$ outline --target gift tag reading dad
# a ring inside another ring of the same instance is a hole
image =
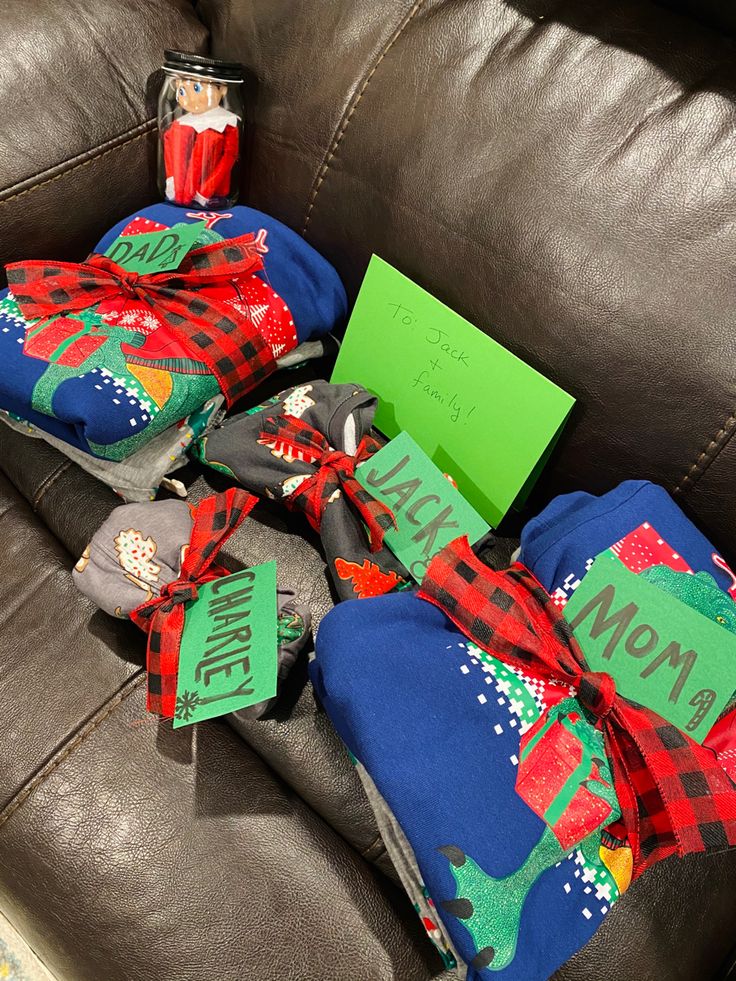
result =
[[[573,406],[575,399],[381,259],[372,257],[342,343],[331,381],[361,384],[380,399],[373,422],[390,439],[404,429],[413,437],[440,470],[452,474],[462,495],[495,528],[513,502],[522,502],[546,460]]]
[[[385,533],[384,542],[406,567],[416,581],[421,582],[430,559],[453,539],[465,534],[472,545],[490,530],[488,525],[407,433],[403,432],[356,469],[355,476],[365,489],[393,511],[398,530],[390,529]]]
[[[278,663],[277,624],[276,563],[272,561],[198,586],[198,599],[186,605],[185,620],[180,649],[174,729],[241,709],[273,697],[276,693]]]
[[[126,270],[142,274],[158,273],[177,269],[187,253],[194,245],[201,232],[206,226],[206,222],[200,221],[192,223],[178,223],[168,229],[132,235],[121,235],[113,241],[104,254]]]
[[[564,615],[570,624],[592,671],[605,671],[613,677],[619,693],[650,708],[701,744],[736,688],[736,635],[641,576],[631,572],[611,553],[603,553],[596,560],[564,608]]]

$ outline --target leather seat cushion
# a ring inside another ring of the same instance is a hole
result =
[[[239,722],[239,732],[258,754],[354,847],[390,875],[394,875],[365,796],[342,743],[316,701],[306,675],[306,654],[295,667],[286,689],[271,718]],[[85,608],[81,620],[76,614],[69,628],[70,643],[85,633],[88,622],[108,646],[114,664],[120,656],[144,663],[146,638],[130,624],[118,622],[99,611],[92,614],[83,598],[77,595],[67,571],[105,518],[121,502],[113,492],[69,462],[52,448],[0,425],[0,458],[3,467],[66,550],[57,545],[67,567],[58,574],[68,592],[68,603],[75,611],[81,602]],[[305,521],[288,516],[280,506],[263,501],[256,508],[223,550],[223,560],[251,566],[275,558],[279,584],[293,589],[312,612],[314,630],[333,603],[324,563]],[[196,501],[230,485],[220,474],[193,465],[177,475],[189,485],[190,500]],[[48,658],[55,658],[55,625],[48,623]],[[28,575],[32,581],[37,571],[30,565]]]
[[[244,977],[293,978],[296,960],[300,980],[348,977],[423,979],[440,968],[405,897],[361,858],[221,720],[178,730],[146,713],[141,639],[130,625],[105,616],[74,591],[69,574],[71,558],[5,477],[0,478],[0,633],[4,657],[0,688],[7,719],[0,749],[0,906],[57,977],[66,981],[122,981],[132,976],[145,981],[171,981],[211,975],[213,962],[222,981]]]

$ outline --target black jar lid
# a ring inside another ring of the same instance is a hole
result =
[[[167,73],[195,75],[218,81],[230,83],[239,83],[243,81],[243,64],[236,62],[232,62],[203,56],[203,55],[172,50],[164,50],[165,59],[164,69]]]

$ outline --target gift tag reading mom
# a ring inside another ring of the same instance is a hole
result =
[[[272,561],[198,586],[198,599],[186,605],[185,621],[180,649],[174,728],[183,726],[238,710],[271,698],[276,694],[278,662],[277,625],[276,563]]]
[[[604,671],[613,677],[620,694],[652,709],[701,744],[736,688],[736,635],[644,578],[629,571],[614,555],[603,553],[595,561],[563,611],[592,671]]]
[[[203,220],[192,223],[178,223],[168,229],[132,235],[122,235],[115,239],[104,254],[126,270],[142,274],[158,273],[176,269],[193,246],[206,224]]]
[[[393,511],[398,529],[390,529],[385,533],[384,542],[405,566],[416,581],[421,582],[430,559],[451,541],[465,534],[472,545],[490,530],[488,525],[407,433],[403,431],[356,470],[355,477],[370,494]]]

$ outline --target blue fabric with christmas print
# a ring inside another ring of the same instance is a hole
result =
[[[685,515],[662,487],[644,480],[628,480],[601,496],[578,492],[558,496],[536,517],[529,521],[522,531],[519,561],[529,569],[553,597],[558,606],[563,606],[586,573],[596,556],[616,545],[614,552],[627,567],[638,574],[655,565],[665,565],[677,571],[705,572],[712,576],[720,588],[734,596],[736,579],[714,547]]]
[[[0,293],[0,408],[86,453],[111,461],[125,460],[158,434],[179,423],[220,393],[218,382],[196,358],[196,354],[173,341],[148,305],[122,296],[66,317],[63,310],[48,322],[28,324],[8,289]],[[104,252],[117,236],[163,230],[177,223],[207,223],[195,246],[252,233],[265,268],[255,276],[202,290],[247,315],[268,343],[276,359],[301,342],[325,334],[343,322],[347,307],[345,292],[334,268],[299,236],[278,221],[250,208],[234,207],[228,212],[195,212],[163,204],[151,206],[121,221],[100,240],[94,251]]]
[[[548,707],[573,702],[567,689],[524,676],[472,645],[438,609],[413,594],[403,593],[340,604],[323,619],[316,641],[316,658],[310,668],[316,691],[348,749],[365,768],[411,845],[420,873],[457,954],[467,965],[470,980],[543,981],[589,940],[628,881],[618,870],[621,863],[603,843],[600,828],[567,855],[550,827],[536,815],[515,790],[522,732],[528,731]],[[618,814],[614,800],[606,824]]]
[[[234,238],[246,234],[254,234],[264,263],[263,276],[284,300],[293,314],[298,343],[322,336],[341,325],[347,314],[347,297],[341,281],[333,266],[298,234],[278,220],[253,208],[240,205],[219,213],[221,217],[213,226],[213,230],[225,238]],[[170,227],[178,223],[191,223],[202,220],[202,216],[216,213],[191,211],[163,203],[150,206],[123,220],[108,231],[97,244],[95,251],[104,252],[132,219],[139,217]]]

